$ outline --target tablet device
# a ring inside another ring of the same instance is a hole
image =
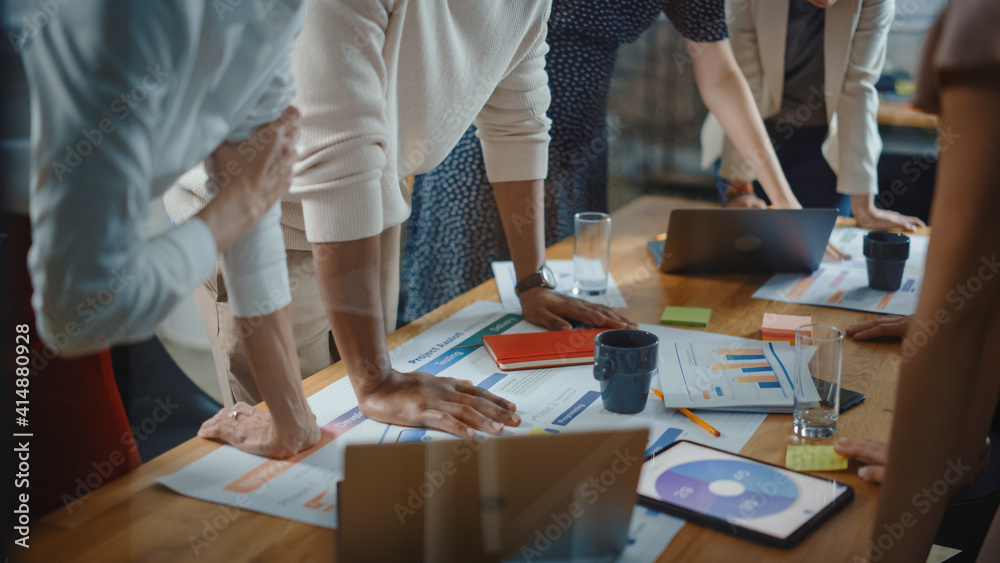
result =
[[[790,470],[692,442],[681,440],[663,449],[644,461],[639,480],[639,504],[689,521],[743,538],[774,546],[787,547],[795,544],[828,517],[853,499],[853,488],[834,481]]]
[[[663,247],[660,269],[666,273],[718,274],[783,273],[812,273],[819,266],[837,218],[837,209],[676,209],[671,212],[666,239]]]

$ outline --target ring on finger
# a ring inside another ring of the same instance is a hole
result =
[[[235,407],[229,412],[228,417],[234,420],[237,420],[240,413],[238,409]]]

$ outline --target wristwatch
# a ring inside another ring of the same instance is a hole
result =
[[[551,269],[547,266],[543,265],[537,272],[519,281],[515,287],[515,293],[519,296],[524,292],[535,288],[542,287],[549,289],[556,289],[556,278]]]

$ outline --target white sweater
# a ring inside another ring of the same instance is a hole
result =
[[[307,0],[307,20],[293,57],[293,71],[299,83],[294,103],[303,113],[299,160],[291,196],[282,204],[282,221],[287,248],[309,250],[309,243],[354,240],[374,235],[407,219],[410,209],[405,177],[430,171],[444,160],[472,122],[478,126],[490,182],[543,179],[547,174],[549,120],[545,115],[550,99],[544,64],[546,27],[551,3],[547,0],[337,0]],[[173,193],[167,204],[172,214],[182,205],[204,197],[203,178],[187,178],[187,194]]]

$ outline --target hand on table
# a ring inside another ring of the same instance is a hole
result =
[[[874,483],[882,483],[885,478],[888,455],[888,443],[874,440],[840,437],[834,446],[834,450],[843,457],[856,458],[869,464],[859,469],[858,474],[862,479]],[[982,452],[975,470],[959,482],[959,489],[965,488],[973,483],[978,477],[984,473],[988,465],[990,449],[990,440],[987,436]]]
[[[727,192],[725,207],[732,208],[766,209],[767,205],[765,201],[759,198],[754,193],[742,194],[733,194],[731,198]]]
[[[832,243],[828,243],[825,252],[824,256],[824,260],[839,261],[845,260],[851,258],[851,256],[842,251],[834,245]]]
[[[902,229],[906,231],[912,231],[925,226],[924,222],[918,218],[904,215],[894,211],[880,209],[875,206],[873,195],[853,195],[851,199],[852,211],[858,227],[874,230]]]
[[[527,321],[551,330],[568,330],[572,328],[569,319],[585,322],[596,327],[621,328],[635,328],[636,324],[608,307],[595,304],[559,293],[550,289],[540,287],[526,291],[520,295],[523,316]]]
[[[858,469],[858,475],[867,482],[880,483],[884,480],[888,458],[888,443],[866,439],[848,438],[840,437],[834,446],[834,450],[842,456],[850,458],[857,458],[869,464]]]
[[[727,184],[727,189],[724,206],[728,208],[738,208],[761,209],[767,208],[766,202],[755,195],[752,182],[741,182],[729,181]]]
[[[223,408],[210,419],[203,423],[197,434],[199,437],[217,440],[248,453],[278,459],[287,458],[315,445],[320,440],[320,430],[313,416],[309,426],[304,428],[294,428],[287,432],[288,436],[282,436],[270,413],[261,411],[246,403],[240,402],[231,408]],[[236,417],[231,416],[234,409],[238,413]]]
[[[391,370],[379,385],[359,399],[362,414],[371,419],[392,424],[422,427],[445,431],[460,437],[469,437],[475,435],[477,430],[496,435],[502,434],[504,426],[520,426],[521,418],[515,414],[516,405],[474,385],[470,381],[444,377],[438,377],[422,372],[403,373],[395,370]]]
[[[871,340],[879,338],[894,338],[903,339],[910,324],[912,316],[899,317],[895,316],[883,316],[878,318],[849,326],[846,330],[848,335],[858,340]]]

